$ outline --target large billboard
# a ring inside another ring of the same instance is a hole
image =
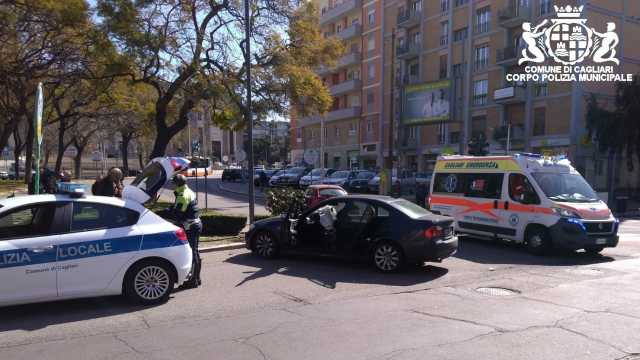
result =
[[[436,122],[449,120],[450,106],[450,80],[414,85],[405,86],[404,95],[402,119],[404,124],[409,126],[427,124]]]

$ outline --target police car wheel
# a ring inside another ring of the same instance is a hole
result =
[[[535,228],[527,232],[526,245],[528,252],[534,255],[544,255],[549,252],[551,246],[551,242],[548,234],[546,230],[541,228]]]
[[[166,302],[173,290],[175,281],[167,265],[159,261],[144,261],[134,265],[128,272],[125,278],[124,291],[126,296],[132,303],[144,305],[152,305]]]
[[[253,251],[261,257],[269,259],[277,256],[278,251],[276,241],[274,237],[270,233],[265,231],[261,231],[255,235],[253,243]]]
[[[372,261],[377,270],[386,273],[396,272],[404,265],[404,257],[402,251],[399,246],[391,242],[381,242],[376,245],[372,252]]]

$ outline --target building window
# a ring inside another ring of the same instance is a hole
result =
[[[336,126],[335,129],[335,136],[338,137],[340,136],[340,130],[339,126]]]
[[[349,136],[355,136],[357,131],[356,124],[354,123],[350,123],[349,126]]]
[[[310,132],[310,139],[313,139],[311,140],[315,139],[315,129],[311,129]]]
[[[441,31],[440,42],[440,46],[444,46],[448,44],[448,36],[449,30],[448,21],[445,21],[441,23]]]
[[[458,144],[460,141],[460,132],[458,131],[454,131],[456,132],[450,132],[449,135],[449,143],[452,144]]]
[[[411,139],[416,139],[417,137],[417,127],[415,126],[412,126],[408,127],[408,138]]]
[[[417,12],[421,12],[421,0],[416,0],[418,1],[413,1],[411,4],[411,11],[415,13]]]
[[[420,42],[420,32],[418,32],[411,34],[409,37],[410,43],[417,46]]]
[[[328,135],[328,128],[326,127],[324,127],[324,132],[323,130],[324,136],[324,138],[327,139]]]
[[[479,134],[486,135],[487,124],[486,123],[486,116],[477,116],[472,118],[471,125],[471,134],[472,138],[476,138],[477,137],[481,135]]]
[[[455,0],[454,6],[457,7],[467,4],[470,1],[468,0]]]
[[[359,80],[360,78],[360,71],[358,70],[350,70],[347,74],[347,80]]]
[[[549,95],[548,94],[548,83],[546,82],[536,82],[534,86],[535,92],[535,96],[540,97]]]
[[[375,9],[372,9],[368,11],[368,25],[374,25],[375,23]]]
[[[534,113],[533,136],[541,136],[545,135],[546,109],[547,108],[535,108]]]
[[[375,99],[375,95],[372,90],[367,93],[367,105],[373,105],[373,100]]]
[[[476,15],[476,33],[479,34],[488,32],[490,28],[490,7],[484,7],[486,8],[479,9],[477,10]]]
[[[370,80],[370,81],[375,79],[375,64],[374,62],[370,62],[367,64],[367,68],[368,80]]]
[[[448,55],[440,55],[439,79],[443,79],[447,78],[448,66]]]
[[[461,64],[454,64],[453,67],[453,76],[456,77],[462,77],[464,73],[464,64],[460,63]]]
[[[418,77],[419,75],[419,64],[418,62],[414,62],[414,63],[409,64],[409,75],[412,77]]]
[[[479,80],[474,82],[474,89],[473,104],[477,106],[480,105],[487,105],[488,85],[488,80],[484,79],[485,80]]]
[[[552,4],[552,0],[540,0],[540,16],[545,15],[551,12]]]
[[[350,100],[351,106],[355,107],[360,106],[360,96],[358,95],[352,95],[350,98]]]
[[[484,46],[477,47],[475,50],[475,69],[477,70],[482,69],[487,67],[489,62],[489,46],[487,45],[482,45]]]
[[[440,8],[442,12],[447,12],[449,10],[450,0],[440,0]]]
[[[367,120],[366,128],[367,132],[367,133],[371,133],[373,131],[373,127],[372,120]]]
[[[374,34],[370,34],[367,41],[367,50],[370,51],[375,50],[375,36]]]
[[[454,38],[454,42],[457,42],[462,41],[466,39],[468,35],[468,28],[464,27],[466,28],[459,29],[455,31],[454,32],[453,36]]]

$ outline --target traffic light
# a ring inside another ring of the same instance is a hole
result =
[[[477,133],[469,140],[468,145],[468,154],[475,156],[485,156],[488,154],[488,150],[489,144],[484,133]]]

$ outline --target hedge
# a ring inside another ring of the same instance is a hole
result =
[[[237,235],[247,225],[247,216],[243,215],[229,214],[225,214],[210,210],[201,211],[200,217],[203,224],[203,228],[202,235],[212,236],[225,235]],[[157,212],[172,206],[172,203],[164,202],[157,202],[146,207],[152,211]],[[257,215],[254,219],[259,220],[271,217],[268,215]]]

